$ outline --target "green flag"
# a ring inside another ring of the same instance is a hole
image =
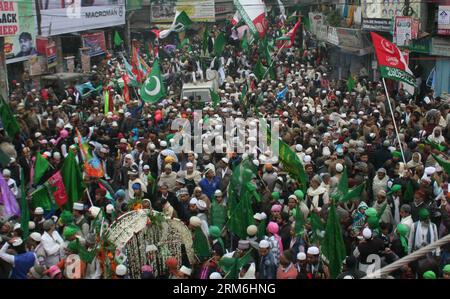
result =
[[[82,174],[80,169],[75,160],[75,156],[72,150],[65,159],[63,165],[61,169],[61,173],[68,198],[68,200],[63,209],[72,211],[73,203],[78,201],[82,198],[85,187]]]
[[[245,31],[243,37],[242,41],[241,42],[241,47],[243,51],[247,56],[249,52],[249,45],[247,37],[247,31]]]
[[[221,231],[222,229],[226,223],[227,219],[227,211],[226,207],[218,203],[216,199],[214,198],[211,203],[211,224],[218,227]]]
[[[302,211],[301,210],[299,205],[298,204],[295,210],[295,218],[294,216],[295,222],[295,235],[298,237],[303,235],[304,231],[304,215]]]
[[[218,107],[216,106],[220,104],[220,97],[216,92],[211,89],[210,90],[210,95],[212,103],[213,108]]]
[[[351,199],[358,198],[359,198],[361,194],[364,190],[365,186],[365,182],[363,182],[363,183],[352,189],[343,196],[341,200],[343,202],[345,202]]]
[[[225,46],[226,40],[225,36],[223,32],[220,32],[216,39],[215,38],[214,49],[214,55],[218,57],[222,55]]]
[[[185,11],[183,11],[180,13],[176,15],[174,23],[175,25],[175,31],[178,32],[185,30],[193,23]]]
[[[40,180],[45,173],[49,168],[50,167],[50,163],[46,159],[42,157],[41,153],[38,152],[36,155],[35,169],[34,173],[33,184],[38,184]]]
[[[25,181],[23,168],[20,168],[21,191],[20,204],[21,214],[20,219],[21,224],[21,228],[23,232],[23,238],[25,241],[28,237],[29,233],[29,226],[30,216],[28,204],[26,197],[27,197],[25,186]]]
[[[209,55],[208,46],[209,32],[205,24],[204,34],[203,32],[202,48],[204,53],[204,55]]]
[[[50,211],[52,208],[52,203],[47,187],[43,185],[32,193],[31,198],[32,196],[31,204],[31,208],[34,209],[37,207],[41,207],[46,211]]]
[[[305,29],[310,30],[311,26],[310,21],[308,16],[304,16],[306,17],[302,17],[301,22],[304,26]]]
[[[142,86],[140,92],[142,100],[146,102],[154,103],[160,100],[166,96],[166,91],[163,79],[161,73],[158,60],[156,59],[151,70],[150,74]]]
[[[346,251],[344,241],[342,236],[342,232],[339,218],[336,211],[336,207],[333,202],[329,211],[326,227],[325,237],[323,243],[322,242],[323,255],[327,258],[331,276],[334,280],[342,271],[342,265],[344,260],[346,256]]]
[[[2,122],[3,127],[10,137],[14,137],[18,134],[20,133],[20,127],[10,107],[5,101],[1,95],[0,97],[0,118]]]
[[[405,191],[403,195],[403,202],[405,203],[409,203],[413,201],[414,197],[414,188],[413,184],[411,180],[409,180],[406,185],[406,187]]]
[[[123,42],[123,41],[120,35],[116,30],[115,32],[114,39],[114,43],[116,47],[120,46]]]
[[[356,83],[354,79],[353,75],[350,75],[349,79],[347,81],[347,91],[349,92],[353,91],[354,87],[355,87]]]
[[[347,194],[348,192],[348,176],[347,169],[345,166],[342,174],[340,178],[338,183],[337,190],[339,196],[343,196]]]
[[[249,263],[251,258],[253,249],[250,249],[244,256],[240,258],[226,257],[222,257],[218,262],[218,264],[225,274],[224,279],[238,279],[239,277],[239,272],[242,267]]]
[[[211,253],[209,243],[207,238],[200,227],[197,227],[194,232],[194,240],[193,245],[195,254],[201,259],[210,257]]]
[[[246,229],[250,225],[254,224],[253,211],[251,201],[251,193],[247,191],[244,186],[241,190],[240,199],[236,207],[232,213],[231,212],[230,219],[228,225],[229,231],[237,235],[241,239],[245,239],[247,235]]]
[[[318,244],[323,240],[325,233],[325,225],[322,221],[320,217],[317,213],[314,212],[310,214],[310,220],[312,231],[311,229],[312,234],[311,238],[312,244]]]
[[[301,184],[302,188],[301,188],[304,193],[308,192],[307,191],[309,179],[299,158],[286,143],[280,140],[279,143],[279,158],[283,165],[283,169],[291,175],[295,179]]]
[[[435,149],[442,152],[446,151],[446,146],[436,143],[431,141],[425,140],[425,144],[427,144],[431,146],[431,148]]]
[[[434,154],[432,154],[433,157],[444,170],[447,174],[450,174],[450,161],[445,160],[438,156]]]
[[[258,60],[255,66],[254,73],[258,80],[259,81],[261,81],[263,79],[266,72],[266,66],[265,68],[259,59]]]

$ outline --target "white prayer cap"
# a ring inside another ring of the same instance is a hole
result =
[[[120,139],[120,143],[126,143],[124,144],[128,143],[127,140],[128,139],[122,138]]]
[[[255,236],[257,232],[257,226],[255,225],[249,225],[247,228],[247,235],[250,236]]]
[[[191,162],[187,162],[189,163],[186,163],[186,167],[192,167],[195,165]]]
[[[222,196],[223,194],[221,190],[219,189],[215,191],[214,194],[216,196]]]
[[[125,157],[125,159],[133,159],[133,156],[130,154],[126,154]]]
[[[315,246],[312,246],[308,248],[307,253],[307,254],[314,255],[318,255],[320,252],[319,248]]]
[[[29,221],[29,222],[28,226],[29,230],[34,230],[36,226],[34,221]]]
[[[366,239],[370,239],[372,237],[372,233],[371,229],[366,227],[363,231],[363,237]]]
[[[259,243],[259,248],[268,248],[270,247],[270,243],[266,240],[261,240]]]
[[[113,205],[112,204],[108,204],[106,207],[106,213],[108,214],[112,214],[114,211],[115,210]]]
[[[207,206],[206,202],[202,200],[198,200],[196,204],[196,205],[198,209],[203,211],[206,210]]]
[[[16,223],[13,228],[13,230],[16,230],[21,228],[21,224],[20,223]]]
[[[436,168],[432,166],[428,167],[425,168],[425,173],[430,176],[436,172]]]
[[[214,272],[210,274],[209,279],[222,279],[222,275],[221,274],[217,272]]]
[[[179,271],[184,274],[190,276],[192,272],[193,271],[189,268],[188,268],[183,265],[180,269]]]
[[[73,205],[73,209],[79,211],[83,211],[84,209],[84,205],[81,203],[75,202]]]
[[[61,159],[61,154],[58,152],[54,152],[53,154],[53,158],[57,160],[60,159]]]
[[[299,252],[297,255],[297,260],[304,261],[302,260],[306,260],[307,257],[305,253],[303,252]]]
[[[23,244],[23,240],[20,238],[16,238],[14,242],[11,244],[15,247],[19,246]]]
[[[329,148],[325,146],[322,151],[322,155],[327,157],[328,156],[332,155],[331,154],[330,150]]]
[[[303,105],[302,110],[304,112],[308,111],[308,109],[305,105],[304,107]]]
[[[254,214],[253,218],[256,220],[260,221],[264,220],[263,219],[260,213],[255,213],[257,214]]]
[[[202,223],[201,219],[200,218],[196,216],[192,216],[189,220],[189,224],[194,227],[200,227]]]
[[[156,149],[156,147],[154,143],[152,143],[149,145],[149,149],[152,150]]]
[[[305,164],[309,164],[310,163],[312,159],[310,155],[305,155],[303,158],[303,160]]]
[[[347,275],[342,278],[344,279],[354,279],[351,275]]]
[[[30,234],[30,238],[35,241],[37,242],[41,242],[41,234],[37,232],[34,232]]]
[[[296,144],[295,149],[297,150],[295,151],[301,152],[303,150],[303,146],[300,144]]]
[[[259,160],[255,159],[252,161],[254,165],[258,167],[260,164]]]
[[[42,133],[38,132],[35,133],[35,138],[38,138],[42,136]]]
[[[163,147],[167,147],[167,142],[165,140],[161,140],[163,141],[160,141],[160,146]]]
[[[150,166],[148,165],[144,165],[143,168],[143,170],[149,170],[150,168]]]
[[[229,163],[229,159],[225,157],[224,157],[220,160],[227,164]]]
[[[125,276],[127,273],[127,267],[125,265],[121,264],[116,267],[116,275],[121,276]]]
[[[90,214],[95,218],[96,217],[97,217],[100,212],[101,209],[100,208],[95,206],[91,206],[89,209]]]
[[[344,168],[342,164],[341,163],[337,163],[335,167],[337,172],[342,172]]]
[[[36,207],[34,211],[34,214],[37,215],[43,215],[44,213],[44,211],[42,207]]]
[[[198,201],[196,198],[191,198],[189,202],[190,205],[196,205]]]
[[[145,251],[146,253],[151,252],[153,252],[158,251],[157,247],[153,244],[149,245],[147,245]]]
[[[260,214],[262,218],[262,220],[266,219],[267,218],[267,214],[263,212],[260,213]]]

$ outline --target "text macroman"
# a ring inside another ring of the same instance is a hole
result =
[[[101,17],[114,16],[118,15],[118,10],[116,9],[105,9],[105,10],[89,12],[86,12],[86,18],[94,18]]]

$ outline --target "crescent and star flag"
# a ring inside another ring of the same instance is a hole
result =
[[[261,0],[234,0],[234,4],[237,10],[232,22],[233,24],[237,24],[237,23],[241,17],[248,26],[253,36],[259,36],[259,38],[263,38],[265,35],[268,27],[268,23],[265,14],[265,3]]]
[[[294,46],[294,43],[297,32],[301,23],[301,18],[300,18],[291,30],[283,36],[277,39],[277,47],[280,48],[284,46],[284,48],[290,48]]]
[[[162,99],[166,95],[166,91],[163,79],[161,73],[158,60],[155,60],[151,70],[150,74],[141,87],[140,92],[141,97],[144,102],[149,102],[153,103],[158,101]]]
[[[414,76],[412,72],[409,68],[400,50],[391,42],[379,35],[371,31],[371,35],[377,58],[378,63],[380,67],[381,76],[385,78],[404,82],[413,86],[417,87],[416,81]]]

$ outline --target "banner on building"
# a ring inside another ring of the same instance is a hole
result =
[[[97,32],[95,33],[83,34],[81,37],[83,47],[88,48],[90,49],[88,53],[90,57],[101,55],[107,52],[105,37],[104,32]]]
[[[411,17],[405,17],[407,16],[397,17],[399,16],[395,17],[394,34],[394,43],[395,43],[399,46],[408,46],[413,38],[412,35],[412,21]]]
[[[324,24],[324,18],[323,14],[319,13],[309,12],[309,14],[308,15],[311,26],[311,33],[315,35],[317,35],[318,30],[320,25]]]
[[[432,55],[441,56],[445,56],[450,57],[450,50],[449,52],[450,46],[450,40],[442,38],[437,38],[433,37],[431,43],[431,53]]]
[[[372,19],[364,18],[363,17],[362,24],[362,30],[370,31],[374,30],[386,32],[390,32],[392,31],[392,27],[393,25],[391,20],[387,19],[371,18]]]
[[[439,6],[438,15],[438,34],[441,35],[450,35],[450,6]]]
[[[18,8],[19,6],[17,2],[9,1],[0,1],[0,16],[1,20],[0,25],[0,36],[15,36],[19,31],[19,13]]]
[[[54,44],[46,47],[47,66],[49,68],[55,67],[57,64],[57,53],[56,44]]]
[[[339,41],[339,46],[342,46],[350,48],[354,48],[359,49],[364,48],[364,41],[361,30],[357,29],[354,29],[338,27],[336,29]]]
[[[91,5],[84,4],[80,7],[72,7],[72,5],[66,6],[64,1],[56,0],[48,0],[49,4],[45,7],[41,8],[41,28],[43,36],[51,36],[80,31],[84,31],[89,30],[115,26],[120,26],[125,24],[125,8],[124,1],[118,0],[103,0],[93,1]]]
[[[185,11],[191,20],[195,22],[215,22],[215,0],[198,0],[194,1],[190,0],[178,0],[176,5],[176,9],[181,12],[181,11]]]
[[[339,44],[339,40],[337,32],[336,27],[328,26],[327,42],[334,45],[338,46]]]
[[[15,1],[3,1],[1,2],[3,10],[2,21],[2,26],[17,26],[18,30],[13,34],[2,35],[5,36],[4,50],[7,63],[22,61],[27,60],[29,56],[37,54],[35,44],[36,30],[33,6],[34,1],[24,0],[17,0]],[[16,30],[11,28],[7,29],[6,27],[1,31],[5,32],[9,30]],[[10,24],[17,24],[15,25],[5,25],[4,19]]]
[[[361,5],[363,22],[362,29],[369,31],[377,31],[392,32],[393,28],[393,21],[396,16],[403,16],[403,12],[405,5],[403,1],[397,0],[361,0]],[[420,18],[421,14],[421,1],[410,1],[409,5],[413,13],[410,17],[415,18]]]

